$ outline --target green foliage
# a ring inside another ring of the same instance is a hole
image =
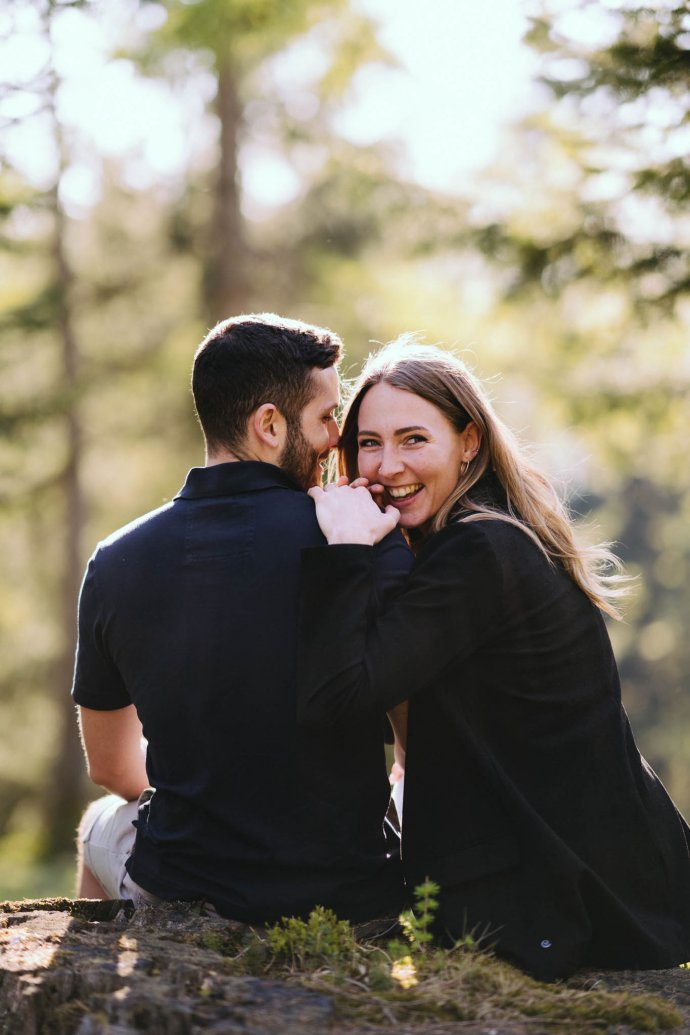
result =
[[[676,155],[685,154],[684,139],[689,111],[690,53],[687,47],[687,6],[666,0],[651,8],[638,0],[602,15],[591,2],[583,5],[600,29],[601,43],[586,42],[569,32],[567,15],[562,6],[545,0],[525,39],[542,55],[542,79],[554,96],[559,117],[540,121],[550,143],[565,144],[564,125],[568,126],[570,145],[575,138],[581,182],[578,188],[581,232],[557,240],[554,247],[560,259],[567,255],[571,263],[558,265],[555,253],[541,252],[545,267],[569,281],[592,274],[598,279],[615,279],[629,286],[640,309],[663,304],[671,310],[690,289],[690,271],[682,227],[676,235],[665,216],[679,212],[690,193],[690,167]],[[589,269],[578,260],[578,249],[588,236],[594,267]],[[607,176],[617,186],[607,189],[597,201],[597,185]],[[642,234],[633,224],[637,212],[645,222]]]
[[[333,911],[317,905],[306,921],[298,918],[285,918],[267,929],[266,936],[270,950],[277,959],[304,970],[308,970],[330,964],[349,965],[356,950],[353,932],[348,922],[339,920]]]
[[[428,878],[423,883],[415,888],[414,895],[414,908],[403,913],[399,919],[405,936],[413,953],[423,953],[433,940],[432,927],[438,907],[438,895],[440,891],[440,886]]]
[[[586,96],[603,87],[612,90],[621,101],[630,101],[648,95],[652,89],[662,89],[673,95],[686,95],[690,72],[690,55],[686,43],[688,6],[669,0],[663,0],[652,9],[647,3],[635,2],[623,6],[615,15],[609,13],[608,23],[615,26],[615,37],[604,47],[588,46],[574,42],[560,28],[555,6],[548,2],[542,5],[545,15],[534,18],[526,40],[536,48],[552,56],[562,55],[565,48],[572,54],[587,61],[581,75],[569,75],[567,83],[561,78],[545,76],[545,80],[558,95]],[[585,0],[583,7],[596,14],[591,0]]]
[[[301,0],[287,4],[277,0],[200,0],[193,4],[172,0],[167,0],[168,19],[158,35],[166,51],[171,44],[182,45],[194,51],[203,48],[215,53],[219,62],[248,60],[255,61],[269,51],[282,45],[293,35],[305,31],[311,18],[328,11],[334,5],[312,0]]]

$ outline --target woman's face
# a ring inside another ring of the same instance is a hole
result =
[[[458,432],[442,412],[433,404],[409,391],[396,388],[383,382],[372,387],[363,398],[359,413],[358,440],[358,466],[360,475],[384,487],[383,505],[392,504],[400,511],[400,526],[404,528],[425,528],[457,485],[462,463],[475,455],[479,445],[479,438],[474,424],[470,423],[463,432]]]

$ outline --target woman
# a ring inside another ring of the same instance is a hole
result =
[[[690,832],[652,770],[639,755],[620,698],[619,679],[601,611],[617,616],[613,598],[622,590],[601,571],[613,559],[606,549],[578,547],[568,516],[546,479],[530,465],[473,378],[452,354],[403,342],[389,346],[371,360],[358,382],[344,422],[340,451],[345,476],[359,481],[310,490],[329,546],[305,552],[300,720],[314,727],[396,706],[409,697],[403,861],[409,888],[430,877],[442,885],[437,933],[448,943],[470,933],[543,981],[565,976],[581,965],[611,968],[659,968],[690,960]],[[393,603],[372,624],[365,619],[371,587],[371,545],[399,520],[416,553],[414,568]],[[374,505],[363,478],[384,509]],[[334,608],[339,632],[333,636]]]

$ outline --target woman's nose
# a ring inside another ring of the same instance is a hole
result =
[[[384,450],[381,459],[379,466],[378,473],[380,477],[391,477],[401,472],[404,468],[404,464],[396,450]]]

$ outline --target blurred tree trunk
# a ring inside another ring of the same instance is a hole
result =
[[[58,701],[59,728],[56,752],[43,804],[44,812],[42,850],[46,857],[67,849],[73,844],[75,826],[83,801],[84,766],[70,690],[72,678],[76,637],[76,610],[83,565],[82,548],[84,517],[84,495],[81,478],[82,456],[82,431],[78,410],[79,351],[75,333],[72,294],[74,277],[67,256],[65,215],[59,196],[60,181],[67,161],[65,141],[55,108],[56,81],[54,77],[51,89],[49,107],[53,119],[54,135],[60,157],[57,178],[49,197],[54,225],[52,256],[57,329],[61,359],[62,390],[66,401],[64,424],[66,443],[64,464],[57,483],[62,502],[63,525],[59,600],[61,609],[61,646],[55,662],[52,685]]]
[[[238,162],[238,143],[242,120],[242,110],[237,81],[231,61],[226,58],[219,61],[215,110],[219,123],[219,164],[216,176],[212,216],[208,232],[208,251],[205,264],[204,299],[207,316],[212,324],[224,318],[245,311],[249,290],[247,266],[248,251],[243,228],[243,220],[240,207],[240,188]]]

